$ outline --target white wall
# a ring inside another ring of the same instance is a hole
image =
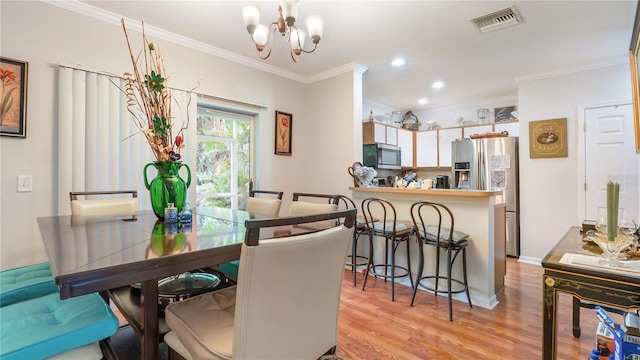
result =
[[[0,137],[0,269],[46,260],[36,221],[37,217],[56,215],[57,202],[69,200],[55,198],[57,172],[57,68],[59,63],[80,64],[86,68],[119,74],[130,71],[131,64],[123,32],[120,26],[91,18],[38,1],[2,1],[0,15],[1,56],[27,61],[29,65],[27,117],[27,139]],[[188,89],[200,82],[197,93],[262,105],[266,107],[258,111],[256,152],[260,178],[256,182],[263,188],[278,188],[290,191],[343,192],[352,183],[346,169],[354,156],[353,138],[361,135],[353,123],[361,121],[361,91],[354,85],[361,81],[361,74],[344,74],[309,85],[303,84],[225,60],[163,40],[150,39],[160,44],[171,86]],[[275,110],[293,113],[293,131],[292,156],[275,156],[273,147]],[[17,175],[33,175],[33,193],[16,193]],[[140,49],[141,34],[130,30],[129,35],[134,47]],[[332,141],[326,141],[327,134],[334,134]],[[335,161],[336,157],[343,157],[343,161]],[[328,149],[327,144],[339,145]]]
[[[579,207],[579,196],[583,196],[578,172],[580,157],[584,154],[578,146],[578,137],[583,135],[578,126],[578,106],[619,101],[630,101],[631,97],[630,72],[628,63],[543,79],[521,82],[518,87],[520,127],[520,188],[521,210],[521,261],[534,261],[541,260],[571,226],[577,226],[583,221]],[[567,118],[568,146],[568,158],[529,159],[528,122],[548,119]]]

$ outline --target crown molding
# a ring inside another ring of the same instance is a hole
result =
[[[520,83],[549,78],[565,75],[602,68],[624,64],[629,64],[629,59],[627,55],[613,58],[600,62],[591,64],[557,70],[553,71],[536,73],[515,78],[516,83]]]
[[[323,80],[339,75],[346,73],[355,73],[360,75],[368,70],[368,68],[360,64],[354,62],[352,63],[346,64],[326,71],[318,74],[307,77],[304,83],[309,84]]]
[[[149,25],[145,25],[145,34],[161,39],[214,56],[285,78],[305,84],[309,84],[351,71],[358,73],[364,73],[368,68],[356,63],[347,64],[315,75],[307,76],[303,76],[280,68],[259,60],[239,55],[226,50]],[[142,32],[142,22],[132,19],[74,0],[63,1],[53,0],[41,0],[42,2],[102,21],[119,26],[121,25],[121,19],[124,19],[128,29]]]

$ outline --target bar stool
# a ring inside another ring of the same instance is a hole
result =
[[[430,202],[416,202],[411,207],[411,215],[419,241],[423,245],[436,247],[435,275],[423,276],[424,258],[424,249],[420,248],[419,259],[418,278],[413,289],[411,304],[413,306],[417,290],[419,286],[434,292],[435,296],[439,293],[448,293],[449,319],[453,322],[452,309],[452,294],[465,292],[470,307],[472,307],[469,292],[467,278],[466,251],[469,235],[454,229],[454,216],[450,209],[442,204]],[[460,253],[462,253],[463,281],[452,278],[452,266]],[[447,272],[446,276],[441,276],[439,272],[440,268],[440,249],[446,253],[446,262]],[[438,289],[440,281],[446,281],[446,287]],[[428,284],[423,284],[423,280],[429,280]],[[453,289],[454,282],[459,288]]]
[[[351,267],[353,274],[353,285],[356,285],[357,266],[364,266],[368,265],[369,257],[360,255],[357,254],[357,246],[360,235],[369,236],[369,235],[363,215],[356,215],[356,224],[353,235],[351,245],[351,253],[346,258],[350,260],[345,264]],[[337,195],[339,209],[348,209],[357,208],[354,201],[349,197],[342,195]],[[377,219],[373,220],[377,222]]]
[[[413,281],[411,275],[410,252],[409,240],[414,233],[414,225],[407,221],[398,221],[397,219],[395,207],[387,200],[375,198],[367,198],[362,203],[362,210],[365,221],[370,242],[370,248],[367,266],[367,274],[386,279],[391,279],[391,295],[392,301],[395,301],[394,285],[396,278],[408,276],[413,287]],[[374,264],[374,251],[373,240],[374,236],[384,237],[385,241],[385,251],[384,264]],[[396,265],[396,252],[399,245],[404,242],[406,244],[407,258],[407,266],[405,267]],[[362,289],[364,291],[368,276],[365,276]],[[374,214],[378,215],[379,220],[374,222]],[[400,270],[400,274],[396,275],[396,270]],[[389,258],[389,248],[391,248],[391,255]],[[376,271],[383,268],[384,272]],[[388,263],[390,257],[391,264]]]

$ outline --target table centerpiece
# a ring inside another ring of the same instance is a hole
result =
[[[125,94],[127,99],[127,108],[136,126],[145,137],[157,161],[145,165],[143,171],[145,187],[149,190],[153,211],[158,218],[164,219],[164,210],[171,203],[180,210],[186,202],[187,191],[191,181],[191,173],[189,167],[179,161],[181,159],[180,150],[184,148],[184,132],[188,126],[188,118],[176,124],[177,119],[172,118],[171,111],[172,97],[167,85],[167,77],[161,52],[158,45],[149,41],[145,34],[143,22],[142,25],[142,36],[144,49],[136,57],[130,43],[124,19],[121,20],[134,71],[124,73]],[[156,176],[150,183],[147,178],[147,171],[148,167],[153,167],[158,171]],[[181,168],[185,168],[187,173],[187,181],[181,178],[179,172]]]

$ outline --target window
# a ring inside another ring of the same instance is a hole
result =
[[[235,209],[243,202],[248,192],[250,177],[250,135],[252,118],[244,115],[215,110],[199,104],[197,119],[197,168],[196,172],[197,196],[197,206],[214,207],[221,207]]]

